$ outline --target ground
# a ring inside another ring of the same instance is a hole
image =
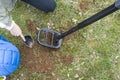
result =
[[[46,75],[52,75],[52,72],[56,72],[57,67],[55,66],[58,62],[59,63],[58,59],[59,60],[61,60],[59,61],[64,64],[67,65],[71,64],[73,60],[73,56],[69,55],[60,54],[62,53],[58,50],[60,49],[53,49],[41,46],[41,45],[36,42],[36,40],[34,40],[33,48],[31,49],[25,46],[24,44],[20,46],[20,50],[22,58],[21,60],[21,64],[24,66],[30,71],[34,73],[35,72],[40,72]],[[28,30],[32,33],[36,33],[37,31],[37,29],[35,29],[35,21],[29,20],[26,21],[26,22]],[[38,37],[36,36],[35,35],[33,39],[35,39]],[[56,80],[55,77],[54,79]],[[57,52],[57,56],[56,54]],[[55,53],[52,53],[53,52]]]
[[[32,36],[34,40],[34,43],[33,48],[29,48],[25,46],[23,41],[18,37],[18,38],[12,37],[14,36],[9,35],[9,32],[2,30],[1,29],[1,34],[2,34],[15,45],[17,46],[20,51],[21,57],[21,63],[18,69],[12,74],[11,75],[11,80],[119,80],[120,78],[120,45],[120,37],[119,39],[120,33],[119,28],[120,22],[119,24],[120,18],[120,12],[118,11],[106,17],[105,18],[94,23],[85,28],[75,32],[75,33],[71,34],[63,39],[62,46],[58,49],[51,49],[40,45],[37,41],[37,35],[38,31],[37,28],[49,28],[49,29],[57,31],[61,33],[73,27],[85,19],[98,12],[110,5],[115,1],[113,0],[80,0],[56,0],[57,4],[57,7],[55,11],[51,13],[46,13],[37,9],[18,0],[14,10],[10,13],[15,21],[21,28],[23,32],[24,35],[28,34]]]

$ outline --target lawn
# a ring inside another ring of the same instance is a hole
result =
[[[18,0],[18,1],[14,9],[11,13],[12,16],[16,23],[20,25],[22,30],[25,35],[27,34],[31,35],[34,39],[34,45],[32,49],[29,48],[25,46],[20,38],[17,38],[10,35],[7,31],[1,30],[1,34],[5,37],[15,45],[17,46],[21,53],[21,63],[19,67],[16,72],[14,72],[11,76],[11,80],[120,80],[120,36],[120,11],[118,11],[92,24],[64,38],[63,41],[62,45],[60,49],[52,49],[44,47],[38,44],[36,40],[38,30],[35,28],[48,28],[52,30],[55,30],[61,33],[73,27],[85,19],[100,11],[110,5],[115,1],[113,0],[56,0],[57,4],[57,7],[55,11],[51,13],[46,13],[37,9]]]

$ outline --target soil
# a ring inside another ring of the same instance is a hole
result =
[[[29,48],[24,45],[24,44],[20,46],[20,49],[19,47],[21,54],[21,65],[22,65],[28,69],[29,71],[34,72],[40,72],[47,75],[53,73],[51,72],[56,72],[57,67],[54,65],[59,64],[59,61],[58,59],[60,59],[61,62],[60,63],[63,63],[64,65],[69,64],[71,64],[73,60],[73,56],[70,55],[70,56],[63,55],[63,53],[61,53],[59,49],[56,50],[45,47],[42,46],[37,43],[36,39],[37,35],[35,36],[33,36],[34,42],[33,48]],[[32,32],[37,33],[36,26],[33,25],[36,25],[36,22],[31,20],[26,20],[26,24],[29,31],[32,33]],[[54,80],[53,78],[52,80]]]
[[[68,56],[64,55],[65,56],[61,56],[61,58],[60,58],[62,63],[67,65],[71,64],[72,61],[73,63],[73,56],[69,55]]]
[[[89,2],[84,0],[85,1],[81,1],[79,5],[80,9],[83,10],[88,10],[89,6]]]
[[[32,33],[36,33],[37,31],[36,27],[37,28],[38,27],[37,22],[37,21],[29,19],[26,20],[26,24],[28,31],[30,31]]]

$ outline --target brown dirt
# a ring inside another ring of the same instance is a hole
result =
[[[87,1],[81,1],[79,5],[80,9],[83,10],[88,10],[89,8],[89,2]]]
[[[56,72],[56,68],[57,69],[55,65],[56,64],[60,63],[59,62],[58,59],[60,59],[63,64],[71,64],[73,60],[73,57],[71,56],[62,55],[62,53],[60,53],[59,49],[57,50],[52,49],[48,48],[42,46],[37,43],[36,38],[37,34],[36,36],[33,36],[34,42],[33,48],[29,48],[24,45],[24,44],[20,46],[20,49],[19,47],[21,54],[21,64],[26,67],[29,71],[34,72],[40,72],[44,74],[51,74],[51,72]],[[32,25],[37,22],[32,21],[31,23],[31,20],[27,20],[27,27],[30,32],[34,32],[37,33],[35,28],[36,27]],[[55,54],[51,52],[53,52],[54,50]],[[52,80],[53,80],[56,78],[54,77]]]
[[[22,64],[31,71],[34,72],[41,72],[45,74],[50,74],[50,73],[54,68],[55,67],[54,64],[54,56],[51,57],[49,54],[50,50],[47,48],[41,46],[36,43],[38,42],[35,42],[34,47],[31,49],[23,45],[22,45],[20,49],[22,58],[21,60],[21,64]]]
[[[35,20],[27,19],[26,21],[26,25],[29,32],[33,33],[37,32],[37,29],[36,29],[38,26],[36,21]]]
[[[69,55],[68,56],[64,55],[65,56],[61,56],[61,58],[60,58],[62,63],[67,65],[72,63],[73,61],[73,56]]]

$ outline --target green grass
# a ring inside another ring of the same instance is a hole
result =
[[[120,11],[118,11],[93,24],[89,26],[74,33],[73,37],[69,37],[69,40],[65,41],[61,47],[58,53],[61,52],[61,54],[66,55],[71,55],[74,57],[73,61],[70,65],[66,65],[60,62],[59,58],[58,60],[58,64],[56,64],[57,70],[57,75],[56,73],[57,80],[120,80],[120,36]],[[20,1],[18,1],[14,9],[11,14],[16,23],[18,23],[23,31],[24,34],[30,34],[26,27],[25,22],[25,20],[30,19],[37,21],[39,29],[40,28],[44,28],[48,27],[47,23],[50,23],[54,25],[49,28],[51,29],[59,31],[65,31],[76,25],[83,20],[99,11],[108,6],[114,2],[114,0],[96,0],[95,4],[94,5],[92,1],[88,0],[85,1],[89,1],[88,9],[86,10],[82,10],[79,8],[77,3],[73,4],[69,2],[72,1],[72,0],[56,0],[57,4],[57,6],[56,10],[52,13],[45,13],[36,9],[31,6],[29,6],[24,3]],[[11,80],[51,80],[51,76],[43,74],[38,72],[34,73],[32,73],[26,69],[23,65],[20,65],[19,69],[14,73],[12,74],[12,78]],[[0,30],[2,35],[3,35],[8,39],[14,44],[19,47],[21,44],[21,40],[17,39],[12,36],[8,34],[10,33],[3,31],[5,30]],[[83,0],[73,0],[75,2],[80,2]],[[71,25],[68,27],[67,25],[68,21]],[[72,20],[75,19],[78,21],[76,23]],[[57,51],[53,51],[52,53],[56,53],[57,55]],[[29,79],[28,78],[28,74],[32,74],[29,77]]]

